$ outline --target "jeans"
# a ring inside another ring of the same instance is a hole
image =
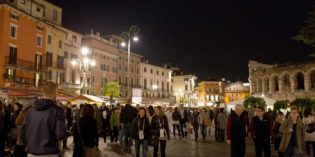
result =
[[[147,144],[147,140],[135,140],[135,147],[136,157],[140,157],[140,153],[141,147],[142,145],[142,157],[146,157],[147,155],[147,151],[148,149]]]
[[[164,140],[159,140],[160,147],[160,151],[161,157],[165,157],[166,142],[168,141]],[[154,151],[153,157],[158,157],[158,155],[159,145],[155,145],[157,146],[154,146],[154,150],[153,153]]]
[[[207,133],[207,126],[203,125],[200,125],[200,131],[203,138],[205,140]]]
[[[313,156],[315,156],[315,142],[311,141],[306,141],[306,151],[308,156],[312,156],[311,155],[310,151],[311,153],[311,147],[313,151]]]
[[[218,142],[224,142],[225,138],[225,129],[217,129],[218,138]]]
[[[123,148],[126,149],[130,149],[132,144],[131,136],[132,132],[133,124],[131,123],[124,123],[123,126],[123,141],[124,143]]]
[[[197,125],[195,126],[194,127],[195,141],[199,140],[198,139],[199,133],[199,125]]]
[[[285,153],[284,154],[285,157],[291,157],[293,155],[295,157],[301,157],[301,155],[298,150],[297,147],[294,147],[289,145],[287,148]]]
[[[177,128],[179,137],[181,137],[181,135],[180,126],[176,124],[173,124],[173,131],[174,139],[176,137],[176,133],[175,129]]]
[[[181,119],[180,122],[180,128],[181,136],[184,137],[185,136],[186,138],[187,134],[186,128],[185,119]]]
[[[116,126],[114,126],[113,129],[111,136],[111,142],[117,142],[118,138],[118,127]]]
[[[264,157],[271,157],[271,154],[270,143],[269,139],[261,141],[262,140],[256,140],[258,139],[254,140],[255,145],[255,149],[256,157],[262,157],[262,152],[264,152]]]

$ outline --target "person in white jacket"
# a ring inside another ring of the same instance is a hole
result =
[[[312,133],[305,131],[305,137],[306,151],[308,156],[314,156],[315,156],[315,131],[311,132]],[[310,124],[315,122],[315,117],[311,108],[307,108],[306,110],[305,108],[304,114],[303,123],[305,126],[305,128],[307,128]],[[313,154],[314,155],[311,155],[311,147],[313,151],[312,150]],[[304,129],[306,130],[308,129]]]

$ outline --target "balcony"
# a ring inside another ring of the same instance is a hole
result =
[[[39,66],[38,69],[36,69],[35,64],[34,62],[29,61],[21,59],[17,59],[16,61],[10,61],[8,56],[6,56],[5,59],[5,66],[9,66],[14,67],[20,69],[28,70],[33,71],[41,71],[43,70],[43,66]]]
[[[33,78],[28,78],[20,76],[14,76],[6,74],[3,75],[3,76],[5,80],[5,83],[8,85],[14,85],[31,86],[36,86],[35,79]],[[43,84],[43,80],[39,80],[38,82],[38,86],[42,86]]]

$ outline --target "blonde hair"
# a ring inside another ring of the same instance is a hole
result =
[[[43,85],[42,90],[44,94],[44,96],[50,96],[48,97],[56,96],[56,94],[58,89],[58,85],[55,83],[51,81],[48,81]]]

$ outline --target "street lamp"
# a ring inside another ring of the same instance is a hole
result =
[[[139,40],[138,36],[137,36],[140,31],[139,27],[135,25],[134,25],[130,27],[128,32],[123,32],[121,33],[121,37],[123,40],[123,42],[121,44],[122,47],[126,47],[127,46],[128,57],[126,58],[128,58],[127,73],[127,90],[128,96],[130,99],[130,85],[129,87],[130,83],[129,79],[130,77],[130,55],[131,41],[132,39],[135,43],[136,42]]]
[[[78,67],[83,76],[82,85],[82,92],[83,94],[87,94],[87,89],[86,91],[87,86],[87,82],[86,75],[87,71],[91,68],[89,67],[94,67],[96,64],[97,63],[93,60],[88,58],[88,56],[87,56],[90,52],[88,48],[86,47],[82,47],[81,49],[81,53],[83,57],[83,59],[82,60],[78,59],[73,59],[71,62],[72,65],[75,66],[79,65]]]

